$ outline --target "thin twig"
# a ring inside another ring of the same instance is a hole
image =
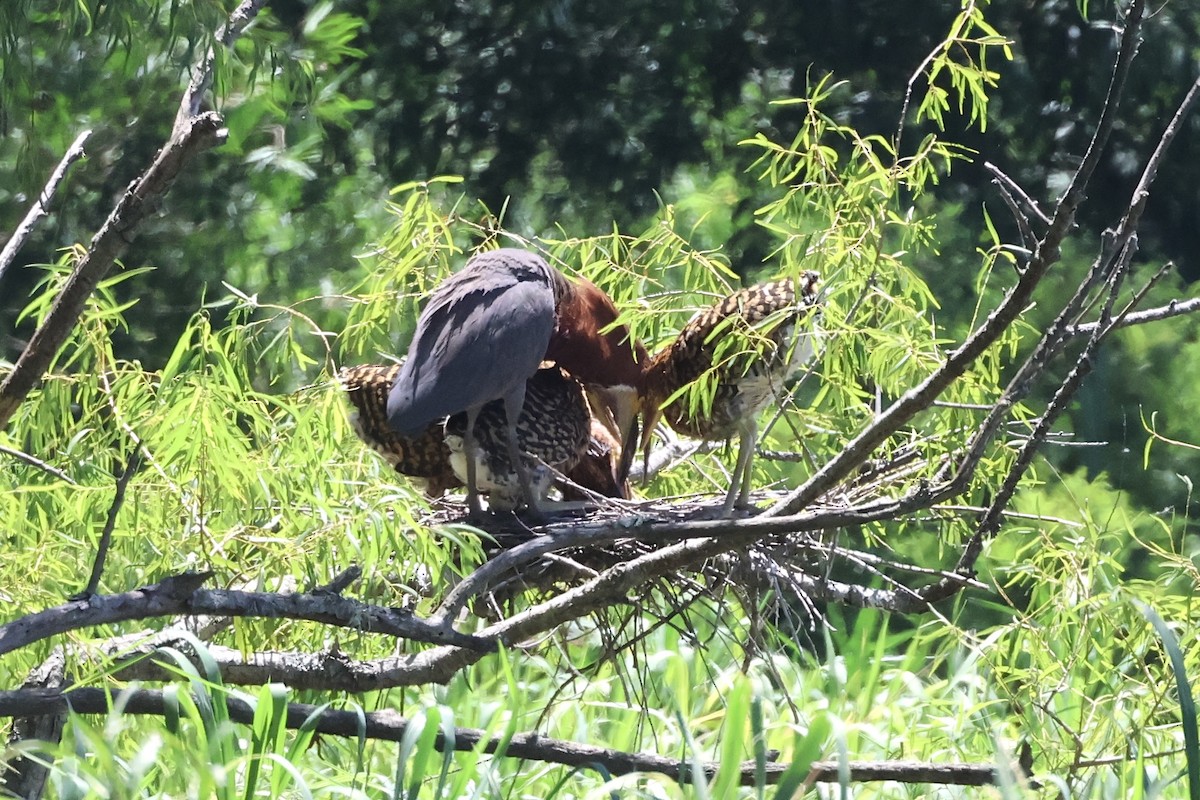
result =
[[[39,469],[56,478],[70,485],[78,485],[76,481],[63,471],[31,455],[20,450],[2,445],[0,445],[0,453],[13,457]]]
[[[85,599],[94,595],[98,589],[116,521],[117,515],[124,502],[127,485],[141,464],[137,445],[135,444],[123,471],[116,482],[114,496],[108,511],[105,525],[100,537],[90,578],[84,589],[71,599]]]
[[[1051,220],[1041,209],[1037,202],[1024,191],[1020,184],[1005,173],[998,166],[986,160],[983,165],[994,176],[996,183],[1022,204],[1026,212],[1031,214],[1042,223],[1048,226]]]
[[[993,181],[999,191],[1001,198],[1008,207],[1010,212],[1017,224],[1019,233],[1021,238],[1022,252],[1027,254],[1032,253],[1038,240],[1034,233],[1028,217],[1023,213],[1015,199],[1008,190],[1006,186],[998,181]],[[1024,268],[1018,265],[1018,271]]]
[[[49,206],[69,167],[85,155],[84,144],[93,131],[89,129],[81,132],[75,139],[51,174],[47,182],[23,219],[18,225],[0,252],[0,282],[33,231],[38,222],[49,213]]]
[[[1200,297],[1183,300],[1173,300],[1165,305],[1127,314],[1119,322],[1117,327],[1121,328],[1169,319],[1178,316],[1195,313],[1200,310]],[[1091,335],[1099,326],[1098,321],[1080,324],[1069,328],[1065,331],[1066,335],[1074,337]]]

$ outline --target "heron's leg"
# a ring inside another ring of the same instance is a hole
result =
[[[534,489],[530,473],[523,456],[518,440],[517,428],[525,397],[525,384],[521,383],[519,387],[511,392],[504,398],[507,432],[509,459],[517,473],[525,501],[531,515],[535,517],[542,517],[542,511]]]
[[[737,464],[731,478],[731,483],[722,508],[722,513],[727,516],[736,508],[748,507],[751,490],[752,461],[756,444],[757,432],[757,421],[753,419],[742,426]]]
[[[466,409],[467,418],[464,439],[464,451],[466,458],[467,497],[470,516],[475,519],[480,518],[483,514],[477,488],[477,446],[474,435],[474,427],[481,408],[477,406]]]

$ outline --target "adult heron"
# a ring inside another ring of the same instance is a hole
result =
[[[464,444],[468,500],[471,516],[478,518],[482,512],[477,489],[474,423],[484,405],[495,399],[503,400],[509,460],[516,467],[526,504],[534,515],[540,515],[539,503],[518,445],[517,422],[524,400],[527,380],[536,372],[545,354],[555,327],[557,305],[571,289],[565,277],[535,254],[509,247],[473,255],[464,268],[438,285],[420,316],[406,360],[388,396],[387,421],[400,435],[415,436],[436,419],[465,411]]]

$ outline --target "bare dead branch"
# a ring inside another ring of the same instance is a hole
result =
[[[51,174],[47,182],[26,215],[18,225],[0,252],[0,282],[39,221],[49,213],[49,206],[68,169],[73,164],[85,155],[84,144],[91,134],[92,130],[83,130],[75,139]]]
[[[87,300],[135,238],[144,221],[149,218],[180,172],[193,157],[217,143],[224,135],[222,118],[214,112],[198,113],[201,94],[211,85],[213,60],[211,49],[196,70],[189,88],[185,93],[170,136],[149,167],[131,183],[91,242],[86,253],[75,266],[43,322],[34,333],[9,374],[0,385],[0,428],[5,427],[15,411],[43,376],[78,320]],[[258,12],[266,0],[242,0],[218,34],[226,46],[231,44]]]
[[[1049,225],[1051,220],[1041,209],[1036,200],[1029,196],[1018,183],[990,161],[984,161],[984,167],[992,174],[997,185],[1001,188],[1012,198],[1018,201],[1022,207],[1021,215],[1030,214],[1044,225]]]
[[[965,546],[959,565],[959,570],[970,570],[981,552],[983,542],[998,530],[1002,511],[1009,501],[1020,479],[1049,434],[1051,424],[1064,409],[1091,367],[1091,360],[1102,339],[1119,326],[1149,289],[1165,272],[1161,269],[1134,297],[1113,320],[1112,313],[1116,292],[1128,269],[1137,246],[1136,227],[1149,195],[1149,190],[1168,148],[1180,129],[1182,122],[1200,97],[1200,79],[1196,80],[1181,102],[1148,160],[1117,230],[1107,235],[1101,252],[1073,296],[1065,305],[990,411],[966,449],[953,482],[963,486],[1012,407],[1028,393],[1034,380],[1045,372],[1049,362],[1067,339],[1068,321],[1077,313],[1094,281],[1102,277],[1108,280],[1107,302],[1100,320],[1088,329],[1091,335],[1081,355],[1019,451],[1016,462],[995,496],[989,511]],[[1084,326],[1075,326],[1076,332]]]
[[[478,729],[456,728],[451,742],[439,731],[433,743],[437,750],[472,751],[576,767],[602,766],[612,776],[646,771],[663,774],[685,784],[694,781],[692,762],[645,753],[632,753],[541,736],[536,733],[517,733],[505,742]],[[82,714],[107,714],[118,704],[124,714],[162,716],[168,712],[162,691],[143,689],[125,690],[116,699],[103,689],[80,688],[71,690],[34,689],[0,692],[0,716],[33,716],[71,711]],[[326,708],[300,703],[288,703],[285,726],[293,730],[315,717],[315,730],[322,735],[401,742],[411,723],[392,709],[364,713]],[[999,770],[991,764],[891,761],[887,762],[848,762],[845,766],[854,782],[893,781],[955,785],[987,785],[996,782]],[[224,699],[231,721],[250,725],[254,719],[254,706],[243,699],[227,695]],[[812,781],[837,782],[841,765],[836,762],[814,762],[808,778]],[[772,761],[765,764],[765,780],[771,784],[778,783],[790,765]],[[757,767],[754,762],[743,762],[739,769],[741,785],[755,786]],[[721,766],[719,762],[702,762],[703,779],[711,779]]]
[[[215,50],[210,47],[199,64],[195,65],[192,71],[192,78],[182,98],[173,127],[173,137],[186,125],[187,121],[200,113],[204,96],[211,86],[214,78]],[[266,5],[267,0],[242,0],[216,34],[215,38],[224,48],[229,48],[256,17],[261,8]]]
[[[999,529],[1003,511],[1011,500],[1021,479],[1038,452],[1053,423],[1065,410],[1087,374],[1091,372],[1095,355],[1105,336],[1111,332],[1111,311],[1122,278],[1128,268],[1134,249],[1131,245],[1125,249],[1123,257],[1109,279],[1109,297],[1101,317],[1106,326],[1094,332],[1026,440],[1004,480],[996,491],[991,505],[980,521],[976,531],[968,542],[960,562],[960,570],[971,570],[982,546],[982,540],[990,537]]]
[[[77,321],[88,298],[135,237],[143,221],[151,215],[159,199],[165,194],[185,163],[197,153],[210,147],[218,141],[222,122],[219,116],[211,112],[192,119],[177,138],[173,136],[159,153],[149,169],[127,189],[101,229],[93,239],[88,251],[75,267],[42,324],[35,332],[10,373],[0,385],[0,427],[5,426],[13,413],[43,375]]]
[[[1119,328],[1165,320],[1178,316],[1194,313],[1200,309],[1200,297],[1184,300],[1174,300],[1165,305],[1127,314],[1120,318],[1117,324]],[[1080,324],[1069,328],[1065,331],[1066,335],[1075,337],[1082,336],[1087,336],[1094,332],[1099,326],[1098,321]]]
[[[1200,78],[1196,78],[1192,85],[1164,130],[1142,173],[1138,183],[1133,192],[1129,208],[1118,229],[1116,247],[1122,250],[1131,236],[1135,233],[1149,196],[1149,190],[1155,179],[1168,149],[1178,134],[1184,121],[1200,97]]]
[[[1087,374],[1091,372],[1094,356],[1102,341],[1113,330],[1110,315],[1122,277],[1128,269],[1135,245],[1131,241],[1108,279],[1109,290],[1108,299],[1100,320],[1107,326],[1094,332],[1036,424],[1033,430],[1019,451],[1008,473],[995,494],[991,505],[981,519],[975,531],[965,544],[956,571],[962,574],[971,574],[985,542],[999,529],[1004,512],[1022,478],[1042,445],[1053,423],[1065,410]],[[939,586],[946,588],[943,581]]]
[[[1017,224],[1024,253],[1032,253],[1038,240],[1036,235],[1028,218],[1006,185],[998,180],[992,180],[1000,194],[1001,198],[1008,208],[1014,220]],[[1018,270],[1024,268],[1018,265]]]
[[[27,615],[0,626],[0,655],[60,633],[96,625],[155,617],[195,615],[300,619],[424,642],[453,644],[460,647],[487,652],[494,650],[494,642],[434,626],[401,610],[370,605],[334,594],[317,593],[283,594],[230,590],[207,590],[200,587],[210,577],[211,573],[187,573],[168,577],[157,584],[114,595],[97,595]]]

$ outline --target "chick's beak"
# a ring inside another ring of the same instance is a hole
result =
[[[640,400],[636,390],[623,388],[610,394],[614,419],[617,429],[616,433],[621,442],[621,452],[616,477],[618,485],[624,484],[628,476],[637,447],[639,427]]]

